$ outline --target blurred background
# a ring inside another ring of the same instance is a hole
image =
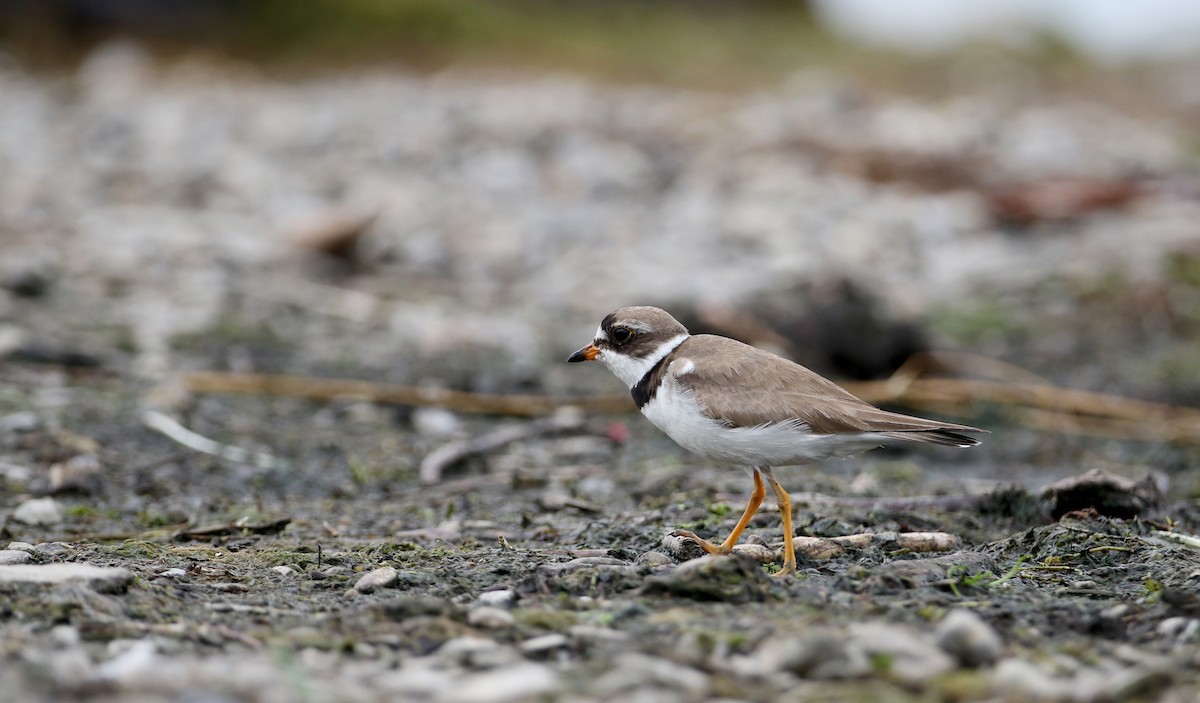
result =
[[[611,377],[561,363],[617,305],[656,304],[673,311],[695,331],[716,331],[775,348],[839,379],[885,378],[915,352],[941,348],[1002,360],[1057,384],[1184,404],[1200,402],[1200,8],[1185,0],[1133,4],[1107,1],[665,0],[308,0],[0,0],[0,352],[12,361],[100,368],[150,383],[193,368],[307,374],[438,385],[465,390],[563,395],[620,390]]]

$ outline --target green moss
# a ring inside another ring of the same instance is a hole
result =
[[[1194,288],[1200,288],[1200,252],[1194,251],[1175,251],[1167,255],[1164,265],[1165,269],[1164,273],[1166,278],[1170,281]]]
[[[724,502],[712,502],[707,505],[708,514],[719,521],[732,511],[732,506]]]
[[[161,544],[140,540],[130,539],[114,545],[103,545],[99,547],[101,551],[106,553],[113,557],[129,559],[145,559],[152,560],[160,558],[165,552],[167,547]]]
[[[932,328],[938,333],[947,337],[964,346],[974,346],[995,337],[1007,338],[1023,332],[1025,325],[1019,310],[999,300],[977,300],[959,306],[943,308],[934,312],[929,319]]]
[[[514,616],[519,624],[526,627],[556,632],[564,631],[578,623],[578,616],[573,612],[526,608],[514,610]]]
[[[226,315],[218,320],[214,326],[200,332],[177,335],[172,340],[173,348],[190,351],[223,350],[231,345],[235,345],[272,350],[273,355],[296,349],[296,342],[282,337],[275,332],[271,326],[244,319],[236,315]]]
[[[91,505],[76,505],[65,508],[64,514],[68,519],[76,521],[90,521],[96,519],[99,515],[99,511]]]
[[[172,524],[172,520],[162,513],[151,510],[143,510],[138,512],[137,517],[137,522],[141,527],[150,528],[163,527]]]
[[[836,45],[818,30],[801,3],[776,3],[749,8],[706,6],[702,11],[683,3],[612,2],[606,3],[565,3],[546,0],[323,0],[262,0],[234,4],[234,34],[226,40],[232,47],[305,63],[367,59],[398,60],[433,67],[454,63],[528,63],[568,68],[620,78],[661,78],[673,80],[734,83],[750,72],[768,72],[780,77],[807,63],[827,57]]]

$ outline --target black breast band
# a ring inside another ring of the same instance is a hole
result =
[[[673,353],[668,352],[654,366],[650,368],[631,390],[631,394],[638,408],[641,409],[654,398],[665,372],[665,365]]]

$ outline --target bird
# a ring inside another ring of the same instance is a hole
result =
[[[649,306],[622,307],[603,318],[591,342],[568,357],[568,363],[599,360],[628,387],[640,412],[681,447],[719,464],[746,468],[755,485],[744,511],[725,541],[715,545],[685,529],[672,534],[696,542],[707,554],[728,555],[766,496],[764,480],[773,488],[782,517],[784,542],[783,565],[776,575],[785,578],[796,571],[791,498],[775,476],[774,468],[853,456],[882,445],[909,442],[965,447],[980,445],[980,440],[963,433],[984,433],[988,430],[885,411],[861,400],[833,382],[795,362],[728,337],[705,334],[690,335],[686,327],[663,309]]]

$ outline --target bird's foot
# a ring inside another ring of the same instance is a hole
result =
[[[671,533],[672,536],[689,540],[696,543],[708,554],[723,555],[727,555],[731,553],[732,549],[723,545],[715,545],[707,541],[690,531],[686,530],[676,530]]]
[[[795,575],[796,571],[796,566],[794,562],[789,563],[785,561],[783,567],[777,572],[771,575],[774,578],[783,580]]]

